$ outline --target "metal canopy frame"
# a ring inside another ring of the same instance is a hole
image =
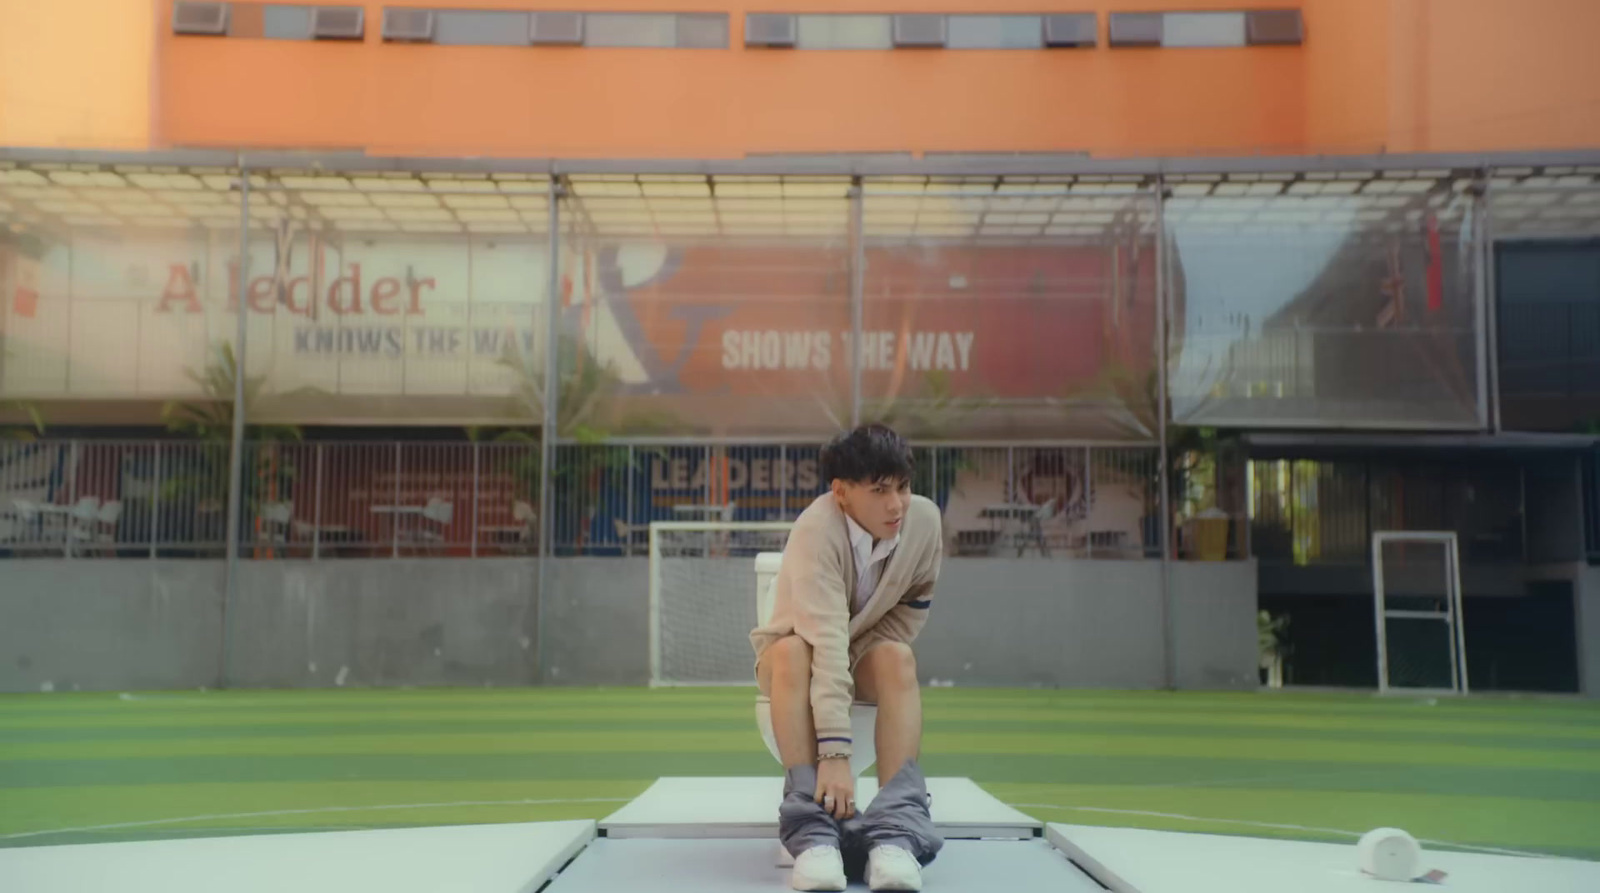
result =
[[[1398,216],[1455,193],[1508,195],[1536,221],[1544,208],[1560,207],[1562,219],[1579,210],[1563,203],[1600,190],[1600,150],[1384,155],[1092,159],[1078,155],[814,155],[715,159],[576,159],[376,157],[357,152],[300,152],[279,150],[179,149],[146,152],[0,148],[0,206],[24,228],[137,225],[148,207],[178,225],[235,229],[246,257],[249,234],[289,217],[333,237],[363,230],[339,222],[357,219],[354,206],[400,233],[491,234],[546,240],[551,259],[548,295],[557,294],[562,224],[569,218],[575,232],[594,239],[616,236],[595,213],[599,205],[619,200],[637,205],[625,214],[656,216],[655,202],[757,201],[795,204],[782,213],[804,216],[807,202],[837,203],[837,236],[851,248],[853,328],[860,330],[862,246],[869,239],[954,237],[966,241],[1102,238],[1133,226],[1165,233],[1169,215],[1195,214],[1195,202],[1249,202],[1277,196],[1336,201],[1372,195],[1374,204]],[[873,211],[926,200],[973,219],[965,232],[876,229]],[[558,321],[555,300],[546,300],[541,492],[548,493],[557,441],[554,363]],[[428,196],[427,215],[394,214],[374,195]],[[1172,515],[1164,509],[1160,526],[1165,605]],[[1162,269],[1157,287],[1163,341],[1173,277]],[[1034,231],[989,218],[1026,209]],[[551,555],[551,516],[541,507],[541,555]],[[537,598],[539,656],[544,663],[544,599]],[[1151,222],[1125,212],[1148,199],[1155,212]],[[121,210],[122,199],[89,193],[126,189],[131,202]],[[859,370],[853,377],[852,413],[860,413]],[[229,499],[237,507],[240,489],[237,460]],[[1157,438],[1163,477],[1168,462],[1166,437]],[[548,593],[549,572],[540,561],[539,592]],[[1172,672],[1171,628],[1166,629],[1167,674]],[[1487,286],[1481,274],[1475,286],[1480,302]],[[493,211],[471,197],[494,197]],[[230,548],[230,588],[238,559]],[[349,202],[327,198],[343,189]],[[1162,393],[1161,426],[1168,421]]]
[[[148,151],[112,151],[14,147],[0,149],[0,162],[235,167],[242,159],[253,168],[318,168],[326,170],[373,172],[437,171],[572,174],[842,175],[847,176],[915,175],[933,176],[1030,175],[1159,175],[1357,171],[1373,172],[1427,169],[1537,168],[1600,165],[1600,149],[1519,152],[1115,158],[1091,158],[1080,155],[1025,154],[982,156],[899,156],[832,154],[755,157],[740,159],[567,159],[506,157],[434,158],[411,156],[373,156],[358,152],[300,152],[287,150],[171,149]]]

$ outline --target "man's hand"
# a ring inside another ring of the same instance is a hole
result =
[[[837,820],[845,820],[853,817],[855,813],[854,792],[854,780],[851,774],[849,759],[820,759],[818,766],[817,777],[818,781],[814,799]]]

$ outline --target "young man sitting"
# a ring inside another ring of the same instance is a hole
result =
[[[776,583],[771,622],[752,632],[760,690],[770,698],[774,733],[786,772],[784,798],[780,808],[780,839],[796,860],[790,882],[797,891],[845,890],[847,856],[854,871],[866,852],[865,880],[873,890],[921,890],[921,867],[931,862],[943,843],[932,825],[925,782],[917,765],[921,734],[920,692],[911,644],[927,619],[942,557],[941,516],[935,503],[910,493],[911,453],[904,441],[888,427],[870,424],[836,438],[821,452],[821,473],[831,487],[800,515],[789,537]],[[876,765],[881,792],[865,810],[857,813],[851,764],[850,708],[853,700],[876,704]]]

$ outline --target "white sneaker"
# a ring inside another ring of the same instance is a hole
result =
[[[846,880],[841,853],[835,846],[817,846],[803,852],[795,860],[791,876],[791,888],[800,891],[843,891],[846,887]]]
[[[866,879],[871,891],[919,891],[923,888],[920,867],[912,853],[901,847],[887,844],[874,847],[869,853]]]

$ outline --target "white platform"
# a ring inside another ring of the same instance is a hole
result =
[[[647,791],[598,823],[601,833],[610,838],[757,838],[776,839],[778,807],[782,796],[782,777],[713,778],[670,777],[658,779]],[[931,778],[926,781],[932,798],[931,814],[936,827],[946,839],[1027,839],[1042,834],[1043,823],[999,801],[968,778]],[[856,798],[859,807],[864,809],[878,790],[875,779],[863,778],[858,783]]]
[[[1321,843],[1118,828],[1050,824],[1045,838],[1116,893],[1377,893],[1437,889],[1457,893],[1593,893],[1600,890],[1600,863],[1556,858],[1533,858],[1430,850],[1424,847],[1422,870],[1438,869],[1447,873],[1440,887],[1377,880],[1358,872],[1355,844]]]
[[[679,779],[664,779],[609,819],[606,839],[591,821],[457,826],[371,831],[307,833],[0,849],[0,890],[4,893],[76,893],[110,890],[120,893],[356,893],[535,893],[549,880],[548,893],[729,893],[787,890],[787,873],[773,864],[778,779]],[[925,871],[926,893],[1089,893],[1379,893],[1431,889],[1370,879],[1357,871],[1355,845],[1054,824],[1033,838],[1038,822],[999,803],[967,779],[933,779],[934,815],[948,835],[944,850]],[[1448,872],[1441,889],[1458,893],[1572,893],[1600,891],[1600,862],[1424,850],[1423,867]],[[1001,839],[962,839],[962,829]]]
[[[752,893],[788,891],[789,872],[772,866],[770,842],[753,840],[611,839],[596,840],[550,886],[546,893]],[[932,863],[924,869],[924,890],[928,893],[1105,893],[1103,889],[1043,840],[998,841],[950,840]],[[866,885],[856,881],[848,889],[866,892]]]
[[[458,826],[343,832],[277,834],[193,839],[0,849],[0,889],[8,893],[86,893],[91,890],[124,893],[176,893],[222,891],[229,893],[352,893],[371,890],[386,893],[534,893],[597,836],[593,821]]]

